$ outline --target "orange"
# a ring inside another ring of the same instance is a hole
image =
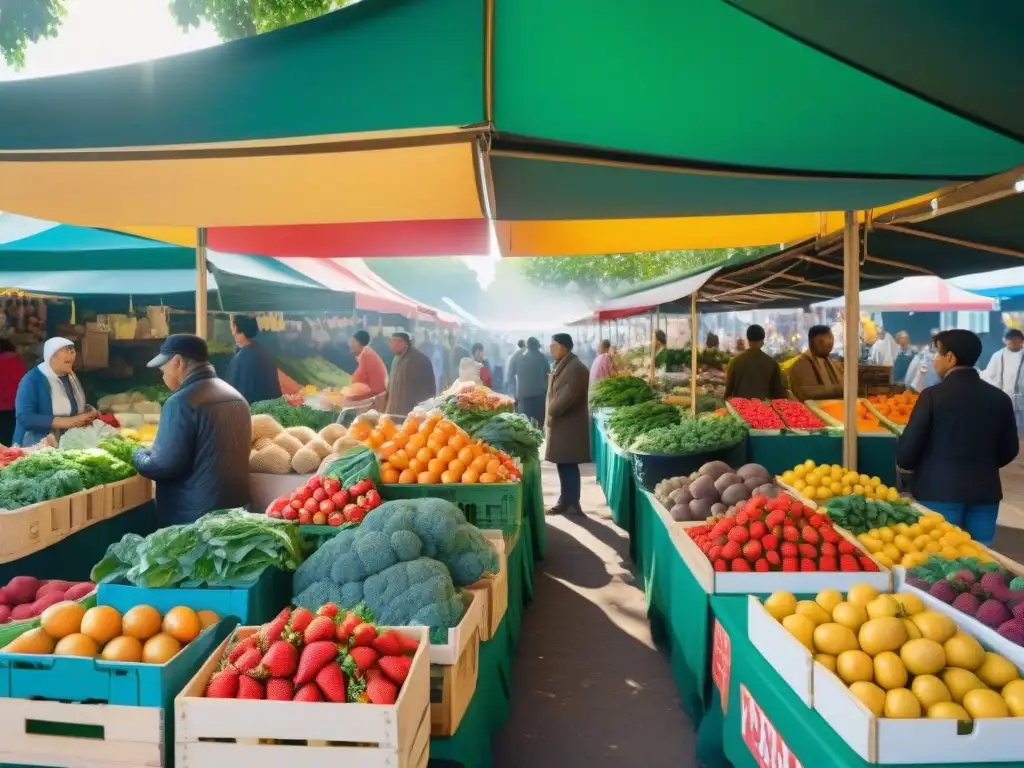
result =
[[[351,427],[348,434],[354,439],[362,442],[368,438],[372,430],[370,426],[364,422],[360,422],[356,421]]]
[[[476,471],[469,467],[463,474],[461,479],[463,483],[469,484],[473,484],[477,483],[479,479],[479,475]]]
[[[461,449],[458,454],[458,459],[465,465],[470,465],[475,457],[475,455],[470,447],[466,446]]]
[[[122,630],[122,616],[114,607],[107,605],[98,605],[89,609],[82,618],[81,625],[81,632],[91,637],[98,643],[103,646],[121,634]]]
[[[398,428],[390,418],[384,417],[378,423],[378,428],[385,436],[390,441],[398,432]]]
[[[469,465],[469,467],[478,473],[483,473],[486,469],[488,464],[487,459],[481,456],[476,456]]]
[[[399,482],[400,472],[396,469],[390,466],[386,469],[382,468],[381,473],[381,482],[385,484],[394,484]]]
[[[416,473],[407,468],[401,472],[398,480],[399,484],[415,484],[416,480]]]
[[[453,460],[457,458],[457,451],[446,445],[437,451],[437,458],[441,459],[446,465],[450,463]]]
[[[448,444],[452,449],[458,452],[465,448],[468,443],[468,438],[461,434],[455,434],[449,439]]]
[[[496,458],[487,461],[486,471],[490,474],[497,475],[502,466],[500,460]]]
[[[166,633],[183,644],[187,644],[196,638],[202,629],[197,613],[193,609],[183,606],[176,606],[165,614],[161,628]]]
[[[409,469],[418,475],[420,473],[426,470],[426,462],[422,462],[417,458],[412,458],[409,463]]]
[[[421,433],[417,433],[410,436],[410,437],[406,446],[406,450],[411,453],[413,453],[426,446],[426,436]]]
[[[403,432],[398,432],[391,438],[391,442],[393,442],[399,449],[404,448],[407,444],[409,437],[410,436]]]
[[[442,449],[446,447],[446,439],[444,435],[440,435],[435,431],[429,438],[426,445],[436,456]]]
[[[466,469],[466,464],[457,458],[448,463],[448,469],[460,477],[464,473]]]
[[[142,663],[159,664],[164,664],[176,655],[181,649],[181,643],[168,633],[161,632],[147,640],[143,646]]]
[[[482,443],[477,442],[473,443],[471,447],[474,454],[474,456],[482,456],[485,452]]]
[[[418,474],[417,480],[418,484],[436,484],[440,482],[440,479],[438,475],[432,472],[424,471]]]
[[[151,606],[138,604],[125,613],[122,618],[122,633],[140,640],[147,640],[157,634],[160,630],[162,618],[159,612]]]
[[[427,470],[432,473],[440,476],[447,468],[447,464],[439,458],[433,458],[428,463]]]
[[[416,455],[416,459],[426,465],[434,456],[434,452],[428,447],[424,446],[417,451]]]
[[[418,430],[421,422],[419,418],[415,416],[408,416],[403,424],[402,431],[406,434],[412,434]]]
[[[458,430],[457,424],[448,419],[442,419],[437,424],[436,429],[441,432],[449,435],[454,435]]]
[[[220,621],[219,615],[213,611],[206,609],[197,612],[201,627],[204,630]]]
[[[53,655],[64,656],[94,657],[100,652],[99,644],[92,638],[84,634],[78,633],[72,633],[61,638],[57,643],[53,651]]]
[[[143,647],[139,640],[132,637],[122,635],[112,639],[104,646],[101,654],[101,658],[108,661],[131,662],[137,663],[142,661],[142,657]]]
[[[366,441],[369,447],[375,450],[381,447],[385,441],[385,436],[378,430],[374,429],[370,433]]]
[[[390,457],[389,462],[390,466],[399,470],[402,470],[408,468],[410,460],[405,450],[399,450]]]
[[[52,637],[58,640],[70,635],[80,633],[82,620],[86,612],[85,607],[73,601],[62,601],[48,607],[41,614],[41,627]]]
[[[386,461],[396,452],[401,448],[393,441],[388,440],[381,445],[378,451],[378,455],[381,460]]]
[[[442,472],[440,477],[443,484],[455,484],[460,482],[461,476],[453,470],[447,470]]]
[[[483,484],[489,484],[497,482],[498,478],[495,474],[485,472],[479,475],[479,482]]]

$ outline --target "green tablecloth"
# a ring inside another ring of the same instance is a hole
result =
[[[715,596],[710,599],[713,613],[729,636],[731,647],[731,660],[726,711],[723,717],[716,690],[712,698],[714,707],[701,725],[700,746],[710,752],[717,740],[729,762],[735,768],[757,768],[758,762],[743,740],[741,726],[740,685],[744,685],[790,750],[805,768],[867,768],[870,764],[860,758],[853,751],[814,710],[807,708],[748,640],[746,596]],[[1024,762],[958,764],[973,768],[1024,768]],[[701,754],[701,764],[707,768],[726,765],[720,752],[716,759],[711,754]],[[720,741],[710,732],[711,726],[721,723],[722,727]],[[933,768],[918,764],[915,768]]]
[[[898,439],[894,436],[872,437],[858,436],[858,471],[869,476],[878,476],[886,486],[894,486],[896,482],[896,467],[895,452]]]
[[[603,438],[600,432],[600,425],[604,419],[603,415],[597,412],[592,412],[591,417],[590,435],[592,460],[595,466],[595,475],[599,484],[603,487],[604,467],[604,443]]]
[[[621,449],[613,443],[602,422],[598,422],[595,455],[600,455],[603,469],[601,475],[598,479],[612,514],[613,522],[629,534],[631,545],[634,538],[633,492],[635,484],[632,454]]]
[[[538,561],[543,559],[546,546],[546,535],[545,512],[542,483],[541,464],[539,460],[531,460],[524,463],[522,481],[522,516],[524,523],[524,531],[526,531],[526,522],[530,521],[529,532],[531,545],[533,549],[533,560]]]
[[[842,463],[842,437],[823,435],[801,435],[784,434],[782,435],[749,435],[747,439],[747,461],[765,466],[771,474],[778,475],[809,459],[813,459],[817,464],[826,463],[831,464]]]
[[[93,566],[102,559],[108,546],[130,532],[145,536],[156,530],[156,508],[154,502],[149,502],[109,519],[98,522],[59,541],[44,549],[25,557],[8,563],[0,564],[0,583],[5,583],[16,575],[32,575],[42,579],[59,579],[71,581],[88,580]]]

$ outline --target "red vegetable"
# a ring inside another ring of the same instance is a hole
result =
[[[752,428],[762,430],[778,430],[784,428],[784,424],[778,413],[767,404],[759,400],[735,397],[729,399],[728,403],[738,415],[746,421]]]
[[[825,427],[824,423],[816,416],[801,402],[782,399],[777,399],[772,401],[771,405],[790,429],[821,429]]]

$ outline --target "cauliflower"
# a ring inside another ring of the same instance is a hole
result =
[[[497,555],[477,528],[468,523],[460,510],[450,502],[429,498],[387,502],[368,514],[359,527],[343,530],[322,546],[298,568],[294,578],[295,603],[314,611],[328,601],[350,609],[363,602],[382,625],[427,625],[433,630],[443,630],[458,625],[465,608],[456,588],[474,583],[487,571],[495,572],[498,566]]]

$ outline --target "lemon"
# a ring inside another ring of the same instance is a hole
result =
[[[807,459],[802,465],[808,469],[814,469],[816,465],[814,461],[811,459]]]
[[[914,545],[911,539],[904,533],[901,533],[895,537],[893,543],[902,553],[909,553],[915,551]]]
[[[895,534],[893,530],[889,527],[885,527],[878,530],[878,537],[884,542],[891,542],[895,539]]]
[[[874,559],[881,565],[887,568],[891,569],[894,565],[894,561],[892,560],[882,552],[877,552],[873,554]]]
[[[891,503],[896,502],[900,499],[900,495],[899,491],[895,488],[889,488],[886,500]]]
[[[821,500],[826,500],[833,497],[831,489],[823,486],[817,489],[817,498]]]
[[[894,562],[900,561],[904,554],[892,543],[883,545],[882,552]]]
[[[919,524],[915,523],[915,524],[909,526],[907,533],[908,537],[915,538],[923,533],[922,529]]]
[[[793,469],[792,473],[795,478],[801,478],[805,476],[807,471],[806,467],[800,465]]]
[[[856,484],[853,487],[853,493],[859,495],[864,495],[865,491],[864,485]]]
[[[958,552],[955,548],[948,546],[943,546],[940,550],[939,554],[946,559],[951,560],[956,560],[959,556]]]
[[[848,496],[853,494],[853,490],[851,486],[847,485],[843,485],[841,488],[841,494],[844,496]]]
[[[893,530],[900,534],[906,534],[909,529],[909,525],[905,523],[901,522],[892,526]]]
[[[833,495],[837,496],[842,495],[842,486],[840,482],[834,480],[829,486],[830,489]]]
[[[937,541],[929,540],[924,547],[924,551],[927,553],[939,553],[941,550],[941,548]]]
[[[861,474],[858,479],[860,484],[864,486],[869,486],[871,482],[871,478],[867,475]]]
[[[783,473],[782,478],[785,483],[790,485],[794,482],[796,478],[796,473],[792,470],[788,470]]]
[[[915,549],[919,551],[924,549],[932,541],[926,534],[922,534],[917,536],[913,539],[913,544]]]
[[[933,528],[929,533],[929,538],[937,543],[942,538],[943,534],[941,530]]]
[[[861,538],[861,541],[867,550],[873,554],[879,552],[882,548],[883,545],[881,541],[877,539],[869,537]]]
[[[872,476],[870,479],[870,484],[874,487],[878,487],[882,483],[881,479],[877,476]]]
[[[792,483],[792,487],[799,492],[803,491],[807,488],[807,484],[804,479],[797,479]]]

